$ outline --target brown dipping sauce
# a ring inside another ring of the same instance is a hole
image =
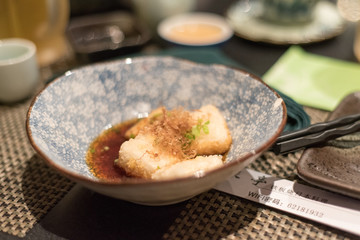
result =
[[[86,161],[91,171],[96,177],[100,179],[113,181],[129,177],[131,177],[126,175],[124,170],[114,164],[114,162],[119,156],[119,150],[122,143],[128,140],[124,135],[127,130],[133,125],[135,124],[137,120],[133,120],[118,124],[104,131],[91,143],[86,155]]]

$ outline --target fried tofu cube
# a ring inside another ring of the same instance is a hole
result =
[[[232,141],[231,135],[226,122],[220,111],[212,105],[206,105],[193,113],[193,118],[204,119],[205,121],[209,121],[208,128],[208,134],[200,134],[194,141],[192,146],[196,151],[198,155],[204,155],[223,154],[228,151],[231,145]]]
[[[154,172],[159,169],[164,168],[177,162],[178,162],[178,158],[158,149],[153,145],[154,137],[149,135],[145,135],[139,134],[138,136],[123,143],[119,151],[119,158],[115,164],[122,168],[129,174],[136,177],[145,178],[149,179]]]
[[[152,112],[149,117],[140,121],[131,128],[126,134],[129,136],[135,135],[136,136],[123,143],[119,151],[119,158],[115,163],[129,174],[137,177],[149,179],[166,179],[196,175],[223,165],[222,155],[228,151],[232,142],[231,136],[225,120],[220,111],[215,107],[211,105],[207,105],[199,109],[191,112],[177,111],[166,113],[165,108],[159,108]],[[191,153],[190,157],[183,152],[184,147]]]
[[[152,179],[168,179],[184,177],[192,176],[192,175],[196,176],[200,176],[206,171],[212,170],[219,167],[223,165],[222,156],[220,155],[212,155],[210,156],[197,156],[196,158],[178,162],[172,165],[161,168],[155,171],[152,175]]]

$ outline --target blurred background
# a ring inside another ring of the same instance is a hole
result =
[[[295,30],[299,32],[304,31],[302,27],[316,21],[309,17],[319,2],[330,2],[347,21],[354,24],[359,20],[360,4],[358,0],[341,0],[337,1],[317,0],[294,0],[290,1],[272,0],[265,1],[257,0],[225,0],[220,2],[215,0],[114,0],[110,1],[92,0],[85,1],[77,0],[0,0],[0,39],[11,38],[27,38],[36,44],[38,61],[45,79],[49,78],[68,69],[85,64],[133,53],[154,52],[167,47],[179,46],[179,44],[171,44],[160,37],[157,31],[158,24],[167,17],[186,12],[212,12],[229,19],[229,11],[230,7],[241,9],[233,12],[232,26],[236,36],[255,42],[263,42],[272,45],[275,49],[279,46],[286,47],[293,44],[306,44],[323,41],[341,34],[345,28],[345,24],[338,19],[337,23],[329,12],[328,21],[335,26],[329,31],[320,26],[315,29],[317,39],[303,40],[289,40]],[[294,31],[288,33],[289,39],[273,39],[273,41],[263,41],[247,34],[254,32],[269,31],[263,23],[252,29],[244,27],[249,19],[260,14],[261,22],[267,22],[276,28],[289,29],[293,27]],[[356,44],[359,38],[355,34],[354,55],[360,59],[360,44]],[[322,11],[316,10],[326,19],[325,4]],[[285,7],[284,2],[291,3],[291,7]],[[314,33],[301,33],[303,37]],[[263,74],[264,70],[257,73]],[[296,20],[294,16],[300,16]],[[294,24],[288,21],[296,21]],[[240,55],[234,57],[239,59]],[[245,21],[243,25],[240,21]]]
[[[357,92],[350,101],[345,102],[344,114],[358,108],[360,85],[360,28],[358,22],[360,18],[360,0],[105,0],[0,0],[0,47],[4,38],[24,38],[36,43],[41,82],[28,98],[15,103],[5,104],[0,101],[0,153],[0,163],[6,163],[1,181],[4,185],[4,198],[9,202],[0,205],[0,212],[4,215],[0,230],[23,237],[26,232],[47,213],[52,195],[64,196],[72,186],[54,188],[53,183],[57,177],[44,184],[43,175],[48,173],[28,142],[24,124],[30,102],[37,92],[54,79],[72,69],[97,62],[143,55],[169,55],[203,63],[217,63],[245,70],[260,77],[267,84],[282,93],[288,112],[288,124],[297,129],[307,126],[311,117],[311,123],[324,122],[347,93]],[[140,219],[136,216],[144,216],[144,208],[123,206],[119,208],[118,202],[90,193],[80,188],[76,188],[70,195],[79,205],[67,200],[35,228],[27,239],[38,239],[35,234],[53,231],[53,235],[76,237],[75,233],[90,235],[102,227],[115,236],[128,225],[148,225],[146,233],[163,234],[173,222],[168,220],[169,212],[166,207],[162,211],[145,209],[146,219]],[[299,224],[300,220],[276,214],[268,214],[260,207],[246,202],[243,209],[250,213],[250,218],[245,215],[245,222],[252,221],[257,230],[267,227],[268,233],[277,233],[280,238],[284,237],[282,229],[292,232],[295,227],[299,229],[295,236],[313,238],[317,236],[344,237],[333,229],[327,229],[309,222],[303,225]],[[275,158],[270,153],[254,164],[255,168],[277,176],[293,178],[300,153],[286,157]],[[223,228],[226,235],[241,228],[249,232],[249,228],[237,225],[239,215],[226,205],[218,205],[222,198],[218,202],[208,201],[211,208],[227,212],[225,221],[218,222],[211,214],[203,216],[205,207],[198,210],[203,219],[202,232],[208,222],[213,224],[212,232],[204,232],[211,237],[220,224],[237,220],[234,226]],[[123,228],[119,227],[117,215],[123,215],[122,209],[135,212],[132,219],[122,218]],[[31,224],[27,218],[20,234],[12,230],[20,223],[19,218],[33,215]],[[107,209],[110,217],[103,221],[93,221],[104,214],[99,204]],[[199,23],[199,12],[215,14],[218,18],[202,18]],[[195,13],[181,18],[180,22],[170,20],[182,13]],[[175,41],[171,36],[173,23],[183,28],[177,28]],[[215,34],[220,38],[213,42],[204,40]],[[41,172],[41,177],[34,179],[33,172]],[[137,233],[136,227],[122,234]],[[172,209],[171,216],[178,217],[177,209]],[[67,223],[53,221],[58,216]],[[358,156],[357,150],[345,156]],[[208,204],[206,197],[198,201]],[[218,29],[227,29],[225,35]],[[196,200],[188,206],[197,206]],[[192,43],[183,39],[198,40]],[[158,30],[164,26],[164,34]],[[346,165],[340,157],[341,166]],[[25,206],[22,211],[19,202]],[[0,51],[0,64],[3,59]],[[20,202],[13,201],[16,196]],[[229,199],[236,204],[238,200]],[[270,223],[264,227],[263,222]],[[67,221],[70,217],[76,220]]]

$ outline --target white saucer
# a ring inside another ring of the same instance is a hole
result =
[[[194,12],[192,13],[187,13],[181,14],[167,18],[159,24],[157,29],[159,36],[168,41],[177,44],[189,46],[205,46],[217,44],[221,43],[229,39],[233,35],[233,31],[226,20],[222,16],[210,13]]]
[[[340,15],[335,4],[327,1],[320,1],[316,6],[314,10],[314,19],[310,22],[306,24],[292,25],[283,25],[267,22],[260,18],[263,9],[259,0],[254,0],[252,1],[239,1],[230,7],[227,13],[227,19],[229,23],[233,28],[237,36],[253,41],[263,42],[280,45],[295,44],[302,44],[322,41],[336,36],[343,32],[347,23]]]

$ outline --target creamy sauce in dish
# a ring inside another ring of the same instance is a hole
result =
[[[158,24],[157,28],[157,32],[159,36],[167,41],[178,44],[182,45],[193,46],[205,46],[217,44],[221,43],[229,39],[233,34],[233,30],[225,18],[219,15],[210,13],[195,12],[193,13],[187,13],[175,15],[167,18],[163,20]]]
[[[168,33],[168,38],[172,40],[177,42],[181,42],[189,44],[199,44],[209,42],[216,42],[222,38],[222,29],[219,27],[214,25],[203,23],[188,23],[183,25],[173,26]]]

